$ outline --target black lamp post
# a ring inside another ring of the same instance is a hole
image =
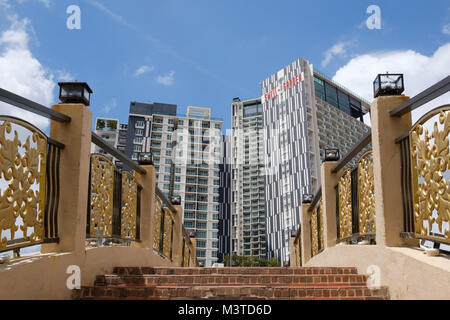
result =
[[[138,161],[140,165],[153,165],[153,157],[151,152],[146,152],[148,153],[140,153],[139,160],[140,161]]]
[[[302,197],[302,203],[305,204],[312,203],[314,196],[311,194],[303,194]]]
[[[385,73],[387,74],[378,74],[373,83],[374,95],[374,99],[380,96],[397,95],[401,95],[404,91],[404,81],[403,74],[391,74]]]
[[[179,196],[171,196],[170,199],[172,205],[181,205],[181,197]]]
[[[325,154],[324,161],[338,161],[340,158],[340,154],[339,149],[325,149]]]
[[[59,98],[62,103],[70,103],[83,104],[86,106],[90,106],[90,96],[93,92],[89,86],[86,82],[59,82],[60,89]]]

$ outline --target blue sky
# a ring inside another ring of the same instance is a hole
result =
[[[371,82],[375,72],[415,70],[406,81],[412,94],[442,78],[442,70],[448,74],[450,69],[450,29],[450,2],[441,0],[425,1],[363,1],[359,0],[325,1],[264,1],[204,0],[186,1],[176,0],[154,1],[132,0],[0,0],[0,34],[10,31],[19,31],[17,37],[9,42],[0,40],[0,87],[14,91],[49,105],[57,101],[56,81],[64,79],[87,81],[94,91],[91,108],[94,117],[104,116],[127,121],[130,101],[174,103],[178,105],[179,113],[184,113],[188,105],[212,107],[214,117],[224,118],[224,128],[230,128],[230,104],[233,97],[250,98],[261,95],[259,82],[299,57],[307,59],[321,72],[340,81],[355,92],[370,99]],[[5,51],[14,48],[14,43],[29,54],[30,71],[20,76],[9,70],[9,77],[18,77],[13,81],[1,75],[3,69],[11,66]],[[66,27],[67,7],[74,4],[81,8],[81,30],[70,30]],[[381,30],[368,30],[365,21],[371,15],[366,12],[367,7],[374,4],[381,8]],[[421,84],[414,80],[431,66],[440,71],[422,78]],[[360,63],[376,57],[371,74]],[[28,37],[25,45],[21,39],[20,32]],[[439,50],[440,56],[432,60]]]

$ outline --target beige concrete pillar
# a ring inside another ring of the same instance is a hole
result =
[[[183,242],[183,233],[182,231],[183,221],[182,213],[183,213],[181,205],[174,205],[175,208],[177,212],[173,214],[174,218],[173,242],[172,257],[172,262],[177,266],[181,266],[182,262]]]
[[[137,172],[135,172],[135,176],[138,183],[142,186],[141,195],[140,229],[140,247],[145,248],[153,248],[153,226],[155,210],[156,174],[155,169],[153,165],[142,165],[141,167],[146,170],[146,174],[140,174]]]
[[[302,204],[301,209],[302,210],[301,215],[301,244],[302,260],[303,258],[302,264],[305,265],[311,258],[311,236],[310,223],[311,215],[308,211],[310,204],[308,203],[306,204]]]
[[[42,253],[66,251],[71,251],[77,254],[84,253],[85,247],[87,214],[88,192],[89,177],[92,123],[92,113],[84,104],[57,104],[52,107],[52,109],[70,117],[71,121],[67,123],[51,121],[50,132],[50,137],[64,144],[66,148],[61,151],[60,166],[60,192],[58,216],[58,230],[60,241],[58,244],[44,244],[40,247]]]
[[[336,204],[336,194],[335,187],[338,183],[340,177],[342,173],[342,170],[336,173],[331,173],[332,169],[336,166],[337,162],[335,161],[328,161],[322,163],[321,170],[321,184],[323,204],[322,212],[323,212],[324,239],[324,243],[325,249],[335,246],[337,241],[337,237]]]
[[[403,229],[403,212],[401,182],[401,167],[399,146],[395,143],[395,139],[404,133],[409,131],[411,127],[411,113],[407,114],[401,117],[391,117],[389,112],[403,103],[410,99],[405,96],[382,96],[375,99],[371,106],[372,141],[373,151],[373,162],[375,189],[376,229],[376,236],[377,244],[383,246],[401,246],[407,244],[400,237],[400,233]]]

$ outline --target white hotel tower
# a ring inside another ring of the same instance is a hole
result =
[[[320,184],[320,174],[321,156],[326,148],[338,148],[342,154],[347,153],[369,128],[363,122],[363,114],[369,110],[369,104],[348,90],[318,73],[313,71],[313,66],[303,59],[299,59],[265,79],[261,84],[265,159],[266,179],[265,195],[267,220],[266,225],[268,258],[277,257],[282,263],[289,261],[289,239],[292,230],[297,230],[300,224],[300,210],[303,194],[315,194]]]

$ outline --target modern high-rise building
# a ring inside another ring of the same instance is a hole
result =
[[[303,194],[314,194],[320,184],[320,173],[321,155],[325,148],[339,148],[344,155],[362,136],[370,128],[362,122],[363,116],[369,109],[369,104],[339,85],[313,70],[313,66],[305,59],[299,59],[265,79],[261,84],[266,179],[265,196],[267,217],[266,226],[268,258],[276,257],[282,262],[289,261],[289,239],[292,230],[296,230],[300,224],[300,211]]]
[[[110,145],[115,148],[124,153],[125,153],[125,149],[127,132],[127,124],[119,124],[119,119],[101,118],[97,118],[94,132],[98,135]],[[121,169],[123,166],[122,162],[116,159],[96,145],[91,143],[91,153],[99,153],[103,155],[107,158],[111,160],[115,164],[117,168]]]
[[[206,266],[210,266],[218,260],[218,242],[220,199],[220,185],[221,139],[222,120],[210,117],[210,108],[188,107],[187,115],[177,115],[177,106],[157,103],[151,104],[132,102],[130,108],[126,149],[126,154],[136,161],[143,154],[152,153],[154,165],[157,172],[157,184],[166,196],[180,196],[182,200],[184,226],[187,230],[196,232],[197,259]]]
[[[262,258],[266,258],[266,225],[265,202],[265,163],[262,106],[260,98],[242,101],[238,98],[234,98],[232,104],[232,175],[231,191],[233,200],[231,207],[232,228],[231,233],[233,254]]]
[[[231,243],[230,234],[230,225],[232,201],[231,184],[232,186],[232,170],[231,165],[232,161],[231,152],[231,136],[227,135],[222,135],[221,152],[221,162],[219,166],[220,168],[220,192],[219,199],[220,203],[219,222],[219,244],[218,261],[223,261],[226,255],[230,256],[230,247]]]

